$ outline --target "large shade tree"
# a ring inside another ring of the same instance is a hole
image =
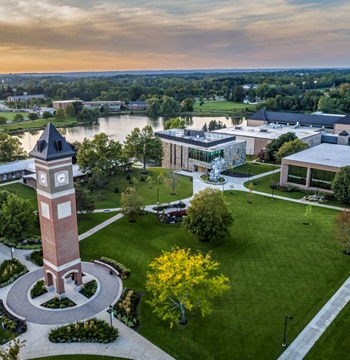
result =
[[[213,306],[212,299],[222,295],[224,291],[229,290],[229,279],[222,274],[217,273],[219,263],[211,259],[211,253],[204,255],[199,252],[192,254],[190,249],[182,249],[176,248],[170,251],[163,251],[161,256],[153,260],[150,266],[151,270],[147,272],[146,288],[151,294],[151,298],[148,302],[153,308],[153,312],[157,314],[162,320],[169,321],[171,326],[180,321],[182,325],[186,324],[186,312],[194,311],[198,309],[203,317],[204,316],[211,313]]]
[[[332,190],[337,200],[341,202],[346,204],[350,204],[350,166],[345,166],[340,169],[336,174],[332,182],[331,187]]]
[[[121,207],[121,210],[122,214],[128,216],[130,222],[135,222],[137,217],[141,214],[144,207],[144,199],[138,194],[136,189],[133,187],[128,187],[121,195],[120,203]]]
[[[184,217],[183,224],[186,229],[197,237],[200,241],[210,241],[218,243],[229,237],[229,226],[233,224],[233,217],[228,204],[220,190],[209,187],[195,194],[193,198],[190,202],[191,205],[187,208],[187,215]]]
[[[295,133],[293,132],[289,132],[284,134],[283,134],[278,137],[277,138],[272,140],[266,147],[265,155],[265,159],[268,161],[276,161],[275,155],[281,146],[285,143],[293,140],[297,138]]]
[[[37,220],[37,214],[35,214],[29,200],[20,197],[12,193],[7,194],[3,194],[6,196],[1,196],[2,202],[0,205],[0,232],[3,237],[13,242],[20,241],[26,236],[30,235],[30,231],[34,222],[35,224]]]
[[[101,134],[96,134],[92,140],[85,138],[81,144],[78,151],[77,156],[77,162],[80,168],[84,171],[91,171],[94,169],[98,169],[108,174],[113,174],[116,170],[119,165],[122,158],[122,145],[117,141],[108,138],[108,136],[104,133],[99,133]]]
[[[277,162],[280,163],[284,157],[291,155],[309,148],[308,144],[299,139],[295,139],[290,141],[289,141],[282,144],[279,149],[275,152],[274,156]]]
[[[147,125],[140,130],[139,128],[135,128],[126,138],[124,145],[124,153],[130,158],[134,158],[138,161],[142,162],[144,172],[146,173],[146,163],[152,160],[158,165],[162,162],[163,152],[162,143],[159,137],[154,135],[153,130],[151,126]]]
[[[0,162],[8,162],[23,158],[26,156],[26,152],[22,148],[20,140],[5,133],[0,133]]]

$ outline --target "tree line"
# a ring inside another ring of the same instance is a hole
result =
[[[78,99],[85,101],[120,101],[127,102],[141,100],[148,102],[149,116],[155,116],[168,113],[175,114],[181,111],[191,111],[191,102],[195,99],[199,101],[211,100],[220,98],[228,101],[241,102],[246,99],[252,102],[260,101],[262,107],[272,110],[295,111],[312,111],[337,112],[342,113],[350,111],[350,70],[325,69],[321,70],[298,70],[214,73],[187,73],[151,74],[100,76],[96,75],[81,77],[65,75],[34,75],[30,76],[16,75],[11,75],[5,78],[0,90],[0,98],[5,99],[10,95],[37,94],[44,94],[46,99],[35,99],[31,102],[49,105],[54,100]]]

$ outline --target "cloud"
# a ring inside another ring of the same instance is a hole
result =
[[[269,67],[284,66],[318,63],[332,63],[336,66],[349,59],[348,41],[349,31],[347,15],[350,10],[350,5],[344,1],[334,1],[329,6],[323,1],[306,2],[299,0],[253,0],[245,2],[235,0],[201,1],[197,0],[189,1],[179,0],[175,1],[137,0],[132,1],[52,0],[2,0],[0,4],[0,63],[23,67],[27,64],[42,66],[66,66],[70,71],[78,67],[82,70],[95,66],[101,69],[117,69],[121,66],[140,69],[151,68]],[[314,7],[314,3],[322,3],[322,7]]]

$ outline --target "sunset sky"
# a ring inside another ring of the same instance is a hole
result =
[[[253,0],[247,1],[225,0],[49,0],[0,0],[0,73],[128,70],[185,69],[237,69],[291,67],[350,67],[350,27],[349,22],[350,0]]]

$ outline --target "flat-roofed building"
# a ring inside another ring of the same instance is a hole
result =
[[[211,169],[211,163],[214,159],[219,157],[224,159],[223,171],[231,167],[236,167],[246,162],[246,141],[236,141],[235,136],[211,132],[205,132],[201,130],[179,129],[170,129],[154,133],[161,138],[164,154],[162,166],[171,169],[180,169],[190,171],[200,171],[205,172]]]
[[[330,186],[333,179],[337,172],[344,166],[350,166],[350,147],[346,145],[332,144],[322,144],[291,155],[282,159],[280,179],[280,185],[285,186],[289,185],[308,190],[315,190],[330,191]]]
[[[308,144],[311,147],[321,144],[322,136],[320,129],[312,128],[307,128],[296,126],[277,125],[273,123],[259,126],[246,126],[240,125],[232,127],[220,129],[221,130],[214,130],[215,133],[220,133],[235,136],[237,141],[238,140],[246,141],[246,148],[247,154],[256,156],[263,149],[273,140],[284,134],[291,132],[295,134],[297,138]]]

